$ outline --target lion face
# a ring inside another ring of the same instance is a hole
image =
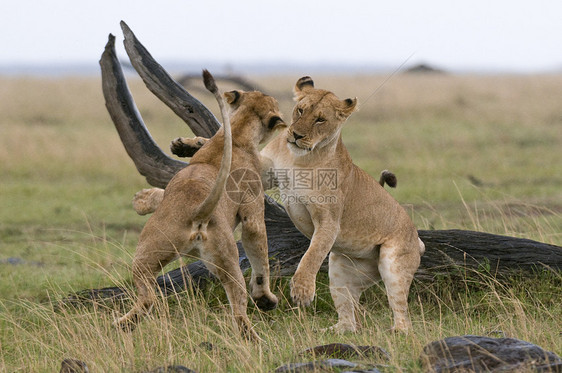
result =
[[[332,143],[338,138],[343,124],[350,115],[355,111],[357,104],[357,98],[341,100],[331,92],[324,90],[314,88],[314,83],[310,77],[303,77],[298,80],[295,87],[295,100],[297,102],[293,111],[292,123],[288,129],[287,140],[289,148],[294,154],[301,156]]]

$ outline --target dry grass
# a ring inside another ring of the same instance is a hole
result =
[[[365,359],[365,363],[377,363],[387,367],[384,371],[421,371],[417,358],[426,344],[448,336],[469,334],[513,337],[533,342],[560,354],[559,318],[562,311],[556,299],[557,289],[550,289],[550,294],[539,296],[525,293],[524,287],[515,283],[508,286],[493,277],[476,272],[457,278],[458,284],[443,282],[436,284],[415,283],[410,304],[415,329],[410,335],[393,334],[388,332],[391,321],[383,290],[376,287],[363,298],[361,317],[364,328],[358,334],[342,336],[318,332],[335,321],[334,311],[320,306],[329,296],[325,285],[320,286],[315,308],[305,311],[288,308],[286,299],[280,309],[266,315],[251,308],[251,317],[258,332],[265,341],[261,343],[248,342],[239,336],[230,318],[228,307],[219,291],[209,291],[204,294],[188,292],[159,302],[148,319],[144,320],[132,334],[120,331],[111,326],[116,306],[98,304],[93,306],[72,308],[55,308],[51,302],[18,301],[17,312],[4,312],[0,318],[4,330],[0,366],[3,371],[56,371],[61,361],[67,357],[86,361],[91,371],[141,371],[171,364],[181,364],[201,372],[244,371],[268,372],[285,363],[299,360],[298,353],[312,346],[336,342],[380,346],[389,352],[390,360]],[[287,291],[286,282],[276,281],[276,288]],[[10,308],[10,304],[2,301],[0,309]]]
[[[382,288],[374,287],[362,302],[365,329],[360,334],[340,336],[316,331],[336,322],[325,279],[320,280],[315,308],[305,311],[293,310],[287,298],[287,279],[275,280],[275,293],[285,295],[279,310],[265,315],[251,308],[252,318],[265,344],[247,343],[234,331],[221,287],[161,301],[153,315],[133,335],[114,330],[110,325],[117,307],[102,304],[74,309],[54,307],[70,291],[129,283],[129,266],[138,235],[146,218],[135,215],[129,205],[133,193],[147,185],[126,155],[105,109],[99,79],[58,79],[0,78],[0,333],[0,371],[57,371],[62,359],[70,357],[87,361],[91,371],[136,371],[177,362],[202,372],[229,371],[271,371],[307,347],[335,341],[382,346],[391,354],[390,371],[419,371],[417,357],[425,344],[436,339],[458,334],[486,334],[496,329],[562,354],[560,332],[562,284],[561,274],[547,273],[531,278],[521,276],[505,282],[485,273],[463,273],[431,283],[417,282],[412,289],[410,303],[415,332],[408,336],[389,334],[390,314]],[[345,127],[344,140],[357,164],[375,176],[386,167],[398,175],[398,188],[390,192],[405,205],[420,229],[471,229],[531,238],[562,246],[562,166],[560,148],[562,141],[562,76],[493,76],[395,75],[371,98],[365,101],[384,81],[386,76],[313,76],[318,87],[331,89],[342,98],[358,96],[361,107]],[[132,93],[154,138],[165,150],[171,138],[189,134],[185,126],[135,79],[131,80]],[[291,117],[290,89],[299,77],[261,77],[251,77],[279,100],[286,119]],[[217,113],[213,97],[203,96],[202,101]],[[21,258],[18,265],[7,264],[6,258]],[[209,351],[199,345],[208,341],[216,347]]]

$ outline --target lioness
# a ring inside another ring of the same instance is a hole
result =
[[[210,74],[205,74],[205,85],[217,97],[225,125],[194,156],[189,165],[174,176],[164,191],[160,189],[145,190],[156,203],[149,210],[158,205],[142,230],[133,262],[133,279],[138,292],[138,299],[130,311],[115,322],[121,326],[127,326],[143,314],[149,311],[154,301],[155,274],[170,262],[182,255],[199,255],[207,267],[223,284],[236,322],[241,332],[249,338],[258,338],[247,316],[247,298],[244,279],[238,263],[238,251],[233,234],[234,229],[241,221],[243,246],[253,268],[250,283],[252,297],[259,308],[266,310],[276,308],[278,298],[270,291],[266,233],[264,221],[264,205],[262,184],[239,183],[236,193],[225,194],[230,168],[259,175],[260,169],[258,145],[279,127],[284,125],[276,100],[259,92],[232,91],[223,94],[232,111],[230,120],[217,88]],[[260,198],[242,199],[248,192]],[[230,122],[232,122],[232,140],[230,136]]]
[[[382,278],[394,316],[393,330],[408,330],[411,326],[408,311],[407,299],[410,285],[425,249],[410,218],[401,206],[383,188],[385,182],[392,187],[396,187],[396,176],[387,170],[382,172],[378,183],[353,163],[341,139],[341,126],[356,109],[357,99],[340,100],[330,91],[315,89],[311,77],[303,77],[297,81],[295,88],[296,105],[293,111],[293,122],[290,127],[266,146],[261,153],[263,185],[278,185],[286,203],[285,207],[295,226],[312,241],[301,261],[291,282],[291,296],[297,305],[309,305],[314,296],[316,275],[323,261],[330,251],[329,266],[330,290],[338,315],[338,323],[331,328],[337,332],[356,331],[358,326],[355,316],[355,309],[362,292]],[[199,137],[192,139],[181,138],[173,141],[171,147],[175,154],[192,154],[208,140]],[[158,192],[153,194],[141,193],[136,197],[135,208],[138,212],[141,206],[150,206],[149,212],[159,204]],[[271,184],[271,178],[278,179]]]
[[[311,77],[303,77],[297,81],[295,88],[296,105],[293,111],[292,124],[261,151],[262,168],[278,179],[279,191],[285,195],[287,212],[298,229],[311,239],[310,246],[302,258],[291,281],[291,297],[297,305],[310,305],[315,293],[315,278],[323,261],[329,252],[329,268],[330,290],[338,315],[338,323],[332,327],[336,332],[356,331],[358,327],[354,312],[362,292],[380,278],[384,281],[390,306],[394,315],[394,330],[406,330],[411,327],[407,301],[410,285],[425,248],[413,223],[403,208],[369,175],[354,164],[341,139],[341,129],[345,121],[356,109],[357,99],[340,100],[332,92],[315,88]]]

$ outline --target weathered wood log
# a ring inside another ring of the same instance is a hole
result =
[[[480,271],[487,271],[491,274],[510,273],[514,270],[534,271],[547,267],[557,271],[562,271],[562,248],[560,247],[531,240],[464,230],[420,230],[419,234],[427,248],[415,277],[421,280],[433,280],[436,275],[449,273],[453,269],[474,269]],[[308,248],[310,241],[295,228],[282,206],[272,202],[266,205],[266,222],[271,270],[272,276],[291,276],[295,271],[302,256]],[[213,277],[200,260],[169,272],[157,278],[157,283],[163,295],[170,295],[191,286],[203,288]],[[123,288],[111,287],[102,289],[86,290],[75,294],[66,299],[65,303],[79,303],[85,299],[102,299],[113,298],[120,299],[127,295]],[[250,264],[238,242],[240,257],[239,263],[243,271],[250,269]],[[322,272],[327,272],[327,259],[321,268]]]
[[[487,270],[491,273],[504,272],[515,270],[533,271],[548,268],[558,271],[562,271],[562,247],[539,242],[533,240],[473,231],[465,230],[418,230],[419,235],[426,245],[427,250],[422,259],[419,273],[428,270],[434,271],[443,266],[457,266],[475,268]]]
[[[115,37],[110,34],[104,51],[100,60],[102,79],[102,88],[107,109],[127,152],[133,161],[140,174],[146,177],[148,184],[164,188],[172,177],[181,169],[185,167],[187,163],[173,159],[165,154],[156,144],[149,133],[130,93],[115,51]]]
[[[121,27],[124,34],[124,45],[127,53],[133,66],[149,90],[153,93],[172,110],[179,117],[187,123],[196,136],[211,137],[218,129],[220,125],[214,115],[204,105],[185,90],[182,86],[172,79],[170,75],[156,61],[139,41],[125,22],[121,21]]]
[[[530,240],[463,230],[443,230],[439,231],[418,231],[426,246],[426,250],[417,275],[424,278],[458,267],[489,269],[492,273],[519,269],[528,271],[547,267],[562,272],[562,248]],[[140,173],[146,177],[149,184],[163,188],[174,174],[188,164],[174,160],[163,153],[153,141],[136,108],[128,90],[114,50],[114,37],[110,35],[108,43],[100,61],[104,93],[106,104],[124,145]],[[287,276],[293,274],[310,241],[297,230],[282,207],[266,196],[265,217],[273,275]],[[134,60],[133,65],[150,89],[159,92],[157,96],[170,107],[185,107],[196,108],[205,107],[190,95],[180,92],[184,89],[173,81],[160,65],[156,63],[124,23],[125,45],[135,53],[128,51]],[[212,277],[201,262],[196,262],[158,277],[158,283],[162,291],[167,294],[181,289],[188,283],[202,285]],[[209,136],[219,127],[215,117],[194,112],[183,118],[196,135]],[[95,290],[86,290],[81,296],[97,297],[101,294],[108,294],[115,298],[125,294],[119,287]],[[240,246],[240,264],[243,270],[251,267]],[[176,104],[177,97],[183,97],[189,104]],[[170,87],[171,95],[164,92]],[[321,270],[326,270],[326,263]]]

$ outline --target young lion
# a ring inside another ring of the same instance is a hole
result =
[[[394,174],[386,170],[381,173],[379,184],[362,170],[353,164],[340,136],[341,127],[347,118],[355,110],[356,100],[349,99],[341,101],[331,92],[314,89],[312,80],[306,77],[299,80],[296,87],[297,104],[294,110],[293,123],[289,129],[272,141],[262,152],[262,177],[264,181],[279,171],[289,177],[277,184],[286,197],[286,208],[293,222],[300,231],[311,239],[310,247],[303,257],[293,278],[291,294],[295,302],[300,305],[308,305],[314,296],[316,275],[324,258],[331,249],[329,271],[331,292],[338,314],[338,323],[332,328],[340,332],[358,330],[354,312],[362,292],[373,284],[377,279],[382,278],[386,286],[389,302],[394,314],[394,329],[405,330],[411,326],[407,311],[407,297],[411,281],[424,251],[424,244],[418,237],[415,227],[401,206],[382,188],[386,182],[391,187],[396,187],[396,178]],[[139,192],[135,197],[134,206],[138,213],[152,212],[160,202],[159,192],[152,189]],[[175,154],[192,155],[209,140],[198,137],[193,139],[179,138],[172,142],[171,149]],[[299,175],[310,175],[312,169],[312,185],[295,185]],[[322,172],[325,178],[332,175],[331,183],[321,183]],[[333,203],[314,203],[314,201],[332,201]]]
[[[155,274],[164,266],[181,255],[199,255],[207,267],[222,283],[226,291],[235,320],[241,332],[249,338],[258,338],[252,328],[246,312],[247,298],[244,279],[238,263],[238,251],[233,234],[234,228],[242,222],[242,244],[253,268],[250,283],[252,297],[260,309],[268,310],[275,308],[278,302],[277,297],[270,291],[266,233],[264,221],[264,205],[262,183],[241,182],[234,185],[235,189],[224,191],[228,183],[230,168],[233,174],[240,170],[244,173],[259,175],[259,144],[270,136],[275,129],[285,125],[281,118],[276,100],[259,92],[232,91],[223,94],[232,110],[230,120],[212,77],[205,75],[205,85],[216,95],[223,117],[224,127],[199,150],[188,166],[176,174],[165,189],[150,189],[140,193],[148,193],[157,201],[158,206],[143,228],[133,262],[133,278],[138,291],[138,300],[127,314],[116,321],[119,326],[126,326],[151,309],[154,299]],[[230,122],[232,122],[232,140],[230,136]],[[260,198],[247,198],[254,195]]]
[[[315,293],[315,279],[323,260],[329,254],[329,268],[330,290],[338,315],[338,323],[331,328],[337,331],[356,331],[358,326],[354,312],[362,292],[373,284],[377,279],[382,278],[385,285],[390,306],[394,315],[394,330],[408,330],[411,326],[408,311],[407,298],[411,282],[425,248],[411,220],[403,208],[374,179],[354,164],[341,139],[341,129],[345,121],[356,109],[357,99],[340,100],[331,92],[315,88],[311,77],[303,77],[297,81],[295,89],[296,105],[293,112],[293,120],[289,128],[267,145],[261,152],[263,168],[275,174],[275,170],[288,170],[293,173],[279,184],[280,192],[286,194],[286,210],[297,228],[311,240],[310,246],[302,258],[291,282],[291,296],[296,305],[310,305]],[[297,178],[304,173],[308,174],[308,179]]]

